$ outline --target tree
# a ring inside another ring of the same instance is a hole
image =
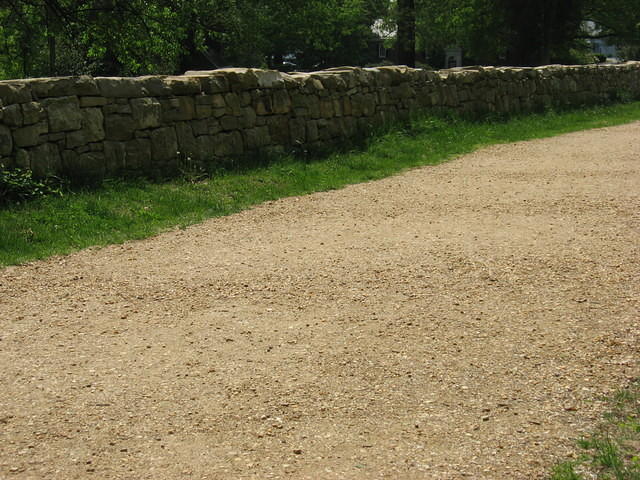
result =
[[[398,0],[397,5],[397,40],[396,45],[398,57],[398,63],[406,65],[410,67],[415,67],[416,27],[416,10],[414,0]]]

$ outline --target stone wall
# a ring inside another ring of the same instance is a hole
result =
[[[620,65],[550,66],[534,68],[501,68],[483,67],[435,71],[414,70],[403,67],[359,68],[346,67],[311,73],[285,74],[273,71],[233,69],[186,73],[182,76],[153,76],[133,78],[93,78],[87,76],[0,81],[0,164],[32,169],[38,175],[50,173],[79,177],[131,174],[158,175],[170,171],[187,158],[212,163],[226,157],[249,155],[260,150],[281,150],[293,147],[312,148],[334,144],[370,131],[373,125],[406,117],[413,112],[444,108],[460,112],[499,112],[512,113],[539,109],[549,106],[579,105],[609,101],[622,93],[640,98],[640,61]]]

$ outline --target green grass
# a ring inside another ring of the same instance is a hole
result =
[[[163,183],[156,182],[115,180],[107,181],[98,189],[70,192],[61,197],[50,197],[0,209],[0,265],[9,265],[69,252],[91,246],[104,245],[148,237],[164,230],[191,225],[207,218],[231,214],[262,202],[288,196],[339,188],[349,184],[383,178],[408,168],[436,164],[486,145],[545,137],[573,131],[620,124],[640,119],[640,102],[610,106],[523,116],[504,120],[469,121],[456,118],[433,117],[414,120],[410,125],[392,130],[371,139],[366,148],[329,155],[321,159],[283,157],[268,165],[240,171],[221,171],[202,181],[189,181],[185,178]]]
[[[635,382],[609,399],[610,409],[605,415],[601,424],[594,433],[581,439],[577,443],[582,452],[577,460],[564,462],[555,467],[550,480],[640,480],[640,382]]]

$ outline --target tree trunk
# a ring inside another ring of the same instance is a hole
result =
[[[406,65],[410,67],[415,67],[415,5],[414,0],[398,0],[398,14],[397,25],[398,29],[397,36],[397,49],[398,63]]]

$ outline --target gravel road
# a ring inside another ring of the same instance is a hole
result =
[[[248,211],[149,239],[0,270],[0,478],[15,479],[378,479],[542,479],[553,463],[573,450],[573,438],[593,427],[605,406],[601,399],[640,375],[640,123],[492,147],[439,166],[417,169],[385,180],[264,204]]]

